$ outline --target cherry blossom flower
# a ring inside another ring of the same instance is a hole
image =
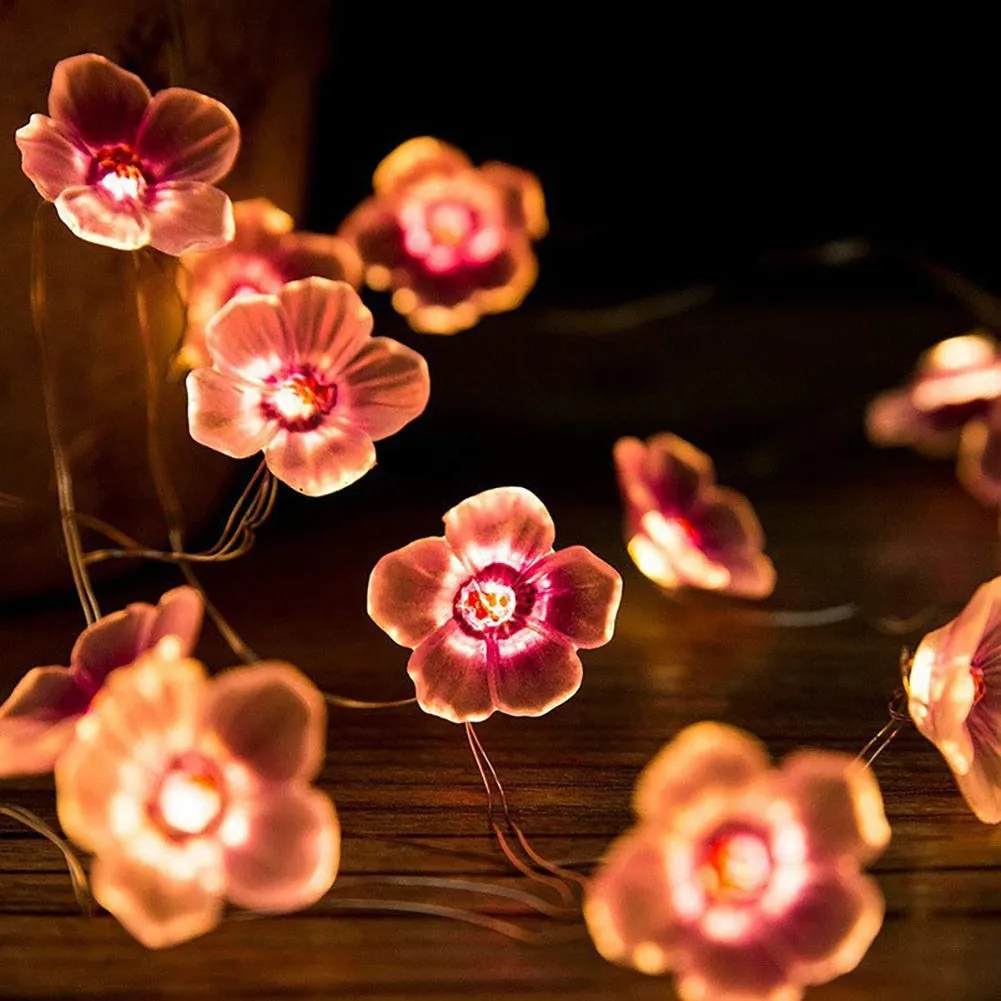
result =
[[[587,894],[584,913],[594,944],[605,958],[652,975],[674,972],[682,1001],[796,1001],[804,986],[824,983],[857,967],[880,928],[885,907],[877,884],[859,869],[882,852],[890,837],[878,786],[871,772],[853,757],[828,752],[804,751],[791,754],[779,768],[771,768],[764,748],[751,736],[721,723],[699,723],[684,730],[655,757],[639,778],[633,800],[639,823],[612,845]]]
[[[540,716],[568,700],[582,684],[582,666],[576,650],[598,648],[611,640],[621,596],[621,578],[615,570],[581,545],[554,552],[555,527],[547,510],[535,495],[520,487],[491,489],[461,502],[444,515],[445,537],[423,538],[383,557],[372,570],[368,590],[369,615],[396,643],[414,650],[407,666],[422,710],[456,723],[483,720],[496,711],[518,716]]]
[[[200,662],[182,658],[177,642],[169,638],[134,664],[113,674],[78,727],[77,739],[56,763],[58,817],[70,838],[97,857],[90,872],[93,897],[116,917],[132,935],[149,948],[164,948],[204,934],[220,922],[225,901],[274,914],[299,909],[316,902],[332,885],[339,862],[339,826],[332,802],[310,784],[323,763],[326,721],[324,697],[307,678],[291,665],[271,661],[225,671],[209,681]]]
[[[245,458],[262,450],[271,472],[281,481],[309,496],[321,496],[344,488],[364,475],[376,462],[374,442],[392,435],[424,411],[430,392],[427,366],[421,355],[391,339],[371,336],[372,316],[349,284],[311,277],[285,285],[275,296],[250,296],[234,299],[207,325],[206,344],[213,366],[194,369],[187,377],[190,433],[196,441],[234,458]]]
[[[222,306],[235,297],[253,294],[277,294],[285,283],[313,276],[346,281],[357,288],[362,278],[361,262],[352,246],[338,237],[295,231],[292,217],[263,197],[234,203],[235,234],[232,243],[211,251],[193,251],[182,255],[179,285],[187,306],[187,325],[182,359],[188,367],[211,364],[205,344],[205,327]]]
[[[621,438],[615,445],[613,455],[625,510],[625,535],[629,551],[640,572],[668,591],[688,587],[710,590],[748,598],[764,598],[774,590],[776,577],[773,564],[763,552],[764,536],[759,522],[746,498],[736,492],[716,485],[713,462],[705,453],[672,434],[661,433],[644,442],[632,437]]]
[[[954,775],[959,788],[973,812],[983,823],[1001,823],[1001,746],[997,740],[1001,727],[1001,576],[981,586],[955,620],[925,636],[914,655],[907,677],[908,709],[919,731],[938,747]]]
[[[361,204],[344,222],[339,233],[356,247],[364,263],[366,281],[373,290],[392,290],[392,303],[416,331],[446,334],[472,328],[483,314],[507,311],[519,305],[535,283],[538,268],[531,241],[543,238],[548,227],[542,190],[536,178],[524,170],[493,161],[476,169],[462,151],[427,136],[406,141],[380,163],[373,178],[374,196]]]
[[[48,100],[49,116],[35,114],[15,135],[22,157],[22,169],[44,199],[54,203],[60,217],[73,233],[85,240],[120,250],[133,250],[149,245],[173,257],[189,249],[218,247],[233,238],[233,214],[229,197],[213,185],[230,171],[239,149],[240,131],[236,119],[223,104],[204,95],[182,88],[167,88],[154,97],[140,79],[101,56],[87,53],[59,61],[55,68]]]
[[[74,738],[76,724],[113,671],[130,664],[168,635],[177,639],[184,654],[191,653],[197,642],[203,618],[203,602],[197,590],[182,586],[165,594],[156,607],[145,603],[135,603],[120,611],[104,617],[81,633],[71,653],[69,667],[50,666],[33,668],[24,676],[0,710],[0,777],[48,773]]]

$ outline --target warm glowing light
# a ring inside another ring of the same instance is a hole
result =
[[[218,818],[222,809],[222,796],[216,778],[203,772],[193,772],[181,766],[171,770],[164,778],[160,788],[158,803],[159,813],[165,826],[172,832],[192,836],[204,833]]]
[[[915,386],[912,395],[913,405],[920,410],[931,411],[950,406],[956,406],[980,400],[989,400],[1001,396],[1001,368],[989,368],[924,381]]]
[[[91,170],[98,186],[116,202],[138,201],[145,195],[147,184],[139,158],[128,145],[121,145],[101,150],[95,157]]]
[[[648,511],[641,518],[641,531],[629,540],[627,547],[635,563],[644,575],[665,588],[677,588],[683,579],[709,590],[723,590],[730,584],[730,573],[726,568],[710,559],[701,551],[697,534],[684,519],[664,515],[657,511]]]
[[[958,370],[990,364],[996,357],[996,346],[993,339],[977,333],[972,333],[947,339],[930,349],[928,356],[929,366],[938,369]]]
[[[433,240],[439,244],[451,247],[458,247],[468,239],[475,226],[473,214],[467,206],[459,202],[440,202],[430,206],[427,211],[427,227]]]
[[[705,850],[705,856],[699,869],[699,879],[707,894],[717,902],[734,903],[746,903],[757,899],[768,885],[772,875],[772,860],[768,845],[762,836],[753,832],[738,831],[721,834],[711,839]]]
[[[470,581],[461,589],[457,602],[457,607],[467,625],[477,631],[482,631],[500,626],[509,621],[515,613],[517,601],[513,587],[497,581],[479,581],[475,579]]]
[[[106,174],[100,179],[99,184],[115,201],[138,200],[141,196],[145,189],[145,183],[140,173],[136,170],[122,173],[110,172]]]
[[[317,419],[328,413],[336,403],[337,391],[335,385],[328,385],[320,380],[315,374],[309,371],[304,371],[293,374],[283,381],[269,396],[266,404],[289,428],[297,430],[309,430]]]

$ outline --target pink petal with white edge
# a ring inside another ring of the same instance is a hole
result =
[[[474,571],[496,562],[505,563],[517,569],[528,567],[551,552],[555,538],[555,528],[551,517],[542,502],[532,492],[520,487],[505,487],[488,490],[465,500],[448,511],[444,517],[446,539],[458,556]]]
[[[624,500],[628,506],[627,515],[630,519],[638,520],[646,511],[659,510],[660,503],[652,487],[647,471],[647,446],[636,437],[622,437],[613,446],[613,458],[620,489]],[[635,530],[636,525],[631,525],[631,530]]]
[[[148,649],[157,611],[151,605],[144,603],[135,603],[121,611],[105,616],[83,631],[74,646],[70,661],[72,669],[82,675],[81,680],[95,690],[101,686],[110,672],[134,662],[140,654]]]
[[[292,911],[307,907],[319,900],[331,887],[337,874],[340,855],[340,829],[333,803],[324,793],[313,789],[288,789],[268,792],[252,802],[235,806],[221,828],[220,835],[226,846],[226,897],[238,906],[276,913]]]
[[[118,250],[130,251],[142,248],[150,243],[151,235],[150,223],[146,213],[127,201],[116,203],[96,188],[89,186],[77,186],[64,189],[55,201],[56,209],[60,218],[76,236],[86,241]]]
[[[194,587],[182,586],[165,593],[161,598],[156,609],[156,616],[148,642],[149,647],[155,646],[163,637],[174,636],[180,641],[180,656],[188,656],[193,652],[198,640],[204,617],[204,602],[200,593]]]
[[[151,93],[141,79],[101,56],[92,53],[70,57],[59,62],[54,69],[48,100],[49,115],[77,136],[94,151],[103,146],[133,142],[136,131],[151,100]]]
[[[510,636],[496,641],[496,654],[488,650],[493,701],[498,710],[514,716],[541,716],[564,703],[576,693],[582,683],[583,669],[573,645],[559,634],[548,629],[545,625],[530,619],[524,627]]]
[[[48,201],[55,201],[61,192],[67,188],[86,185],[89,159],[82,151],[65,137],[52,120],[43,115],[33,114],[28,124],[17,130],[15,138],[22,157],[22,170],[32,182],[40,195]]]
[[[375,465],[376,457],[374,445],[368,435],[346,422],[335,420],[321,425],[314,431],[300,432],[281,430],[264,451],[268,467],[277,478],[294,489],[309,496],[324,496],[345,488],[359,479]]]
[[[153,98],[144,117],[136,138],[136,151],[143,162],[151,168],[157,181],[193,181],[216,182],[228,174],[236,158],[240,144],[240,127],[233,113],[220,102],[197,92],[181,88],[168,88],[157,93]]]
[[[453,618],[418,646],[409,660],[407,670],[415,685],[417,700],[422,710],[455,723],[478,722],[490,716],[494,710],[488,678],[487,654],[486,643],[466,634]]]
[[[679,927],[670,895],[670,884],[663,853],[655,834],[633,831],[618,839],[596,873],[587,891],[584,907],[584,915],[590,935],[599,953],[610,962],[628,964],[648,974],[661,974],[676,966],[684,954],[684,931]]]
[[[91,875],[91,886],[95,900],[115,917],[131,935],[147,948],[158,949],[173,946],[200,936],[214,929],[222,919],[223,903],[221,898],[207,889],[196,879],[180,881],[161,871],[124,856],[102,855],[94,864]]]
[[[373,322],[371,313],[351,286],[344,282],[333,282],[318,276],[287,283],[278,294],[292,350],[296,361],[313,365],[318,371],[329,376],[337,376],[366,344],[370,338]]]
[[[567,638],[578,648],[590,649],[599,647],[611,641],[622,594],[622,579],[616,570],[582,546],[572,546],[544,557],[528,572],[526,580],[536,587],[536,602],[532,615]]]
[[[885,814],[879,786],[871,770],[849,755],[816,751],[801,751],[788,755],[776,776],[776,791],[790,802],[800,819],[807,838],[807,852],[814,861],[836,864],[839,858],[849,857],[864,863],[875,859],[888,844],[891,832]]]
[[[206,344],[214,365],[217,369],[251,382],[261,383],[282,370],[294,360],[294,347],[288,334],[280,304],[276,296],[244,296],[229,301],[209,323],[206,329]]]
[[[397,644],[413,649],[452,617],[455,595],[468,573],[443,538],[424,538],[416,541],[381,558],[372,571],[368,586],[368,614]]]
[[[291,665],[279,662],[262,662],[251,666],[230,669],[213,679],[206,709],[205,721],[226,748],[261,779],[268,781],[285,781],[295,778],[310,780],[318,773],[323,761],[326,732],[326,706],[323,696],[307,677]]]
[[[234,458],[246,458],[261,450],[272,441],[279,432],[278,422],[268,417],[262,408],[262,390],[210,368],[201,368],[190,372],[187,379],[189,431],[193,439],[201,444]]]
[[[996,748],[996,736],[1001,716],[995,713],[990,720],[991,731],[985,726],[981,741],[974,737],[976,751],[971,765],[965,774],[953,769],[955,780],[960,791],[974,815],[982,822],[988,824],[1001,824],[1001,759]]]
[[[675,985],[680,1001],[788,1001],[798,1001],[802,996],[801,986],[791,981],[787,965],[774,954],[768,941],[744,941],[733,943],[693,938],[692,949],[686,968]]]
[[[229,197],[221,190],[201,181],[173,181],[158,184],[148,208],[152,247],[173,257],[189,251],[214,249],[230,242],[235,234],[232,207]]]
[[[338,383],[339,398],[351,420],[377,441],[394,434],[424,411],[430,395],[430,383],[426,361],[420,354],[389,338],[378,337],[369,340],[341,371],[341,379]]]
[[[717,792],[730,795],[740,792],[763,775],[769,768],[769,758],[762,744],[749,734],[730,726],[713,722],[700,722],[683,730],[653,758],[640,775],[634,793],[633,804],[636,815],[645,820],[663,820],[669,823],[672,815],[689,804],[694,798]]]

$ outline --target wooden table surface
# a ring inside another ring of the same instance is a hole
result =
[[[524,888],[525,880],[511,875],[485,827],[484,795],[461,729],[410,707],[385,712],[331,710],[328,760],[321,780],[337,802],[344,835],[342,881],[309,912],[277,919],[233,921],[197,942],[163,952],[145,952],[108,915],[80,916],[61,859],[45,841],[0,819],[0,997],[139,999],[562,999],[669,998],[669,982],[609,966],[594,952],[581,925],[534,918],[517,903],[452,892],[383,886],[359,877],[400,874],[461,876]],[[720,719],[755,731],[777,755],[802,744],[855,752],[885,720],[887,699],[897,684],[900,638],[881,634],[861,619],[814,629],[773,629],[739,604],[717,601],[668,602],[629,564],[608,490],[593,505],[567,492],[543,496],[557,521],[558,545],[585,543],[622,570],[626,587],[616,637],[606,648],[585,654],[585,683],[572,701],[541,720],[494,718],[477,728],[536,847],[552,859],[590,861],[630,823],[629,794],[639,768],[680,728],[699,719]],[[996,523],[955,485],[949,466],[872,453],[794,467],[752,489],[781,579],[770,607],[806,609],[856,600],[867,616],[941,606],[936,625],[999,567]],[[204,572],[207,588],[260,655],[288,658],[328,690],[363,699],[395,699],[411,695],[402,651],[363,614],[366,576],[378,556],[421,535],[438,534],[440,513],[465,494],[451,483],[316,502],[283,495],[278,518],[243,561]],[[845,999],[987,1001],[1001,994],[1001,831],[982,825],[966,810],[937,751],[908,729],[877,763],[894,840],[875,868],[889,906],[884,929],[857,972],[809,993],[817,1001]],[[69,599],[8,609],[0,621],[0,695],[31,665],[63,662],[81,622]],[[361,896],[417,900],[474,908],[536,930],[545,944],[522,944],[486,930],[438,918],[345,910],[337,901]],[[101,585],[105,607],[154,594],[173,579],[166,570],[148,570],[133,578]],[[1,797],[54,821],[54,793],[48,779],[7,782]],[[214,668],[232,660],[208,626],[201,653]]]

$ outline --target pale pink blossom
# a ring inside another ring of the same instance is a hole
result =
[[[309,496],[325,495],[350,485],[372,468],[376,459],[374,443],[395,433],[425,410],[430,390],[427,366],[421,355],[391,339],[371,336],[372,316],[350,284],[311,277],[285,285],[274,295],[234,298],[209,323],[205,340],[213,366],[195,369],[187,376],[190,433],[196,441],[234,458],[245,458],[262,450],[270,471],[281,481]]]
[[[311,905],[332,886],[339,862],[339,826],[331,799],[310,785],[323,764],[326,726],[325,698],[303,674],[289,664],[269,662],[228,670],[209,680],[201,663],[181,657],[176,641],[168,639],[133,665],[115,672],[78,725],[77,739],[56,763],[58,818],[70,838],[95,856],[90,878],[94,897],[149,949],[174,945],[210,931],[221,919],[225,901],[266,912],[287,912]]]
[[[55,66],[48,101],[49,116],[35,114],[16,134],[23,170],[43,198],[54,203],[59,216],[76,235],[87,241],[122,250],[133,250],[149,245],[173,257],[191,249],[218,247],[233,238],[232,204],[226,194],[214,186],[232,167],[240,145],[240,127],[231,112],[220,102],[190,90],[169,87],[153,96],[141,79],[97,54],[84,54],[62,60]]]
[[[421,539],[383,557],[372,571],[368,591],[369,616],[397,643],[413,650],[407,670],[415,685],[418,702],[424,711],[454,722],[480,721],[497,711],[518,716],[540,716],[571,698],[582,682],[582,666],[576,650],[598,648],[611,640],[621,596],[620,574],[585,548],[578,545],[554,552],[555,528],[548,511],[534,494],[520,487],[491,489],[461,502],[444,515],[445,536]]]
[[[73,739],[76,725],[112,672],[131,663],[168,636],[176,638],[185,656],[193,651],[199,637],[203,615],[203,602],[197,590],[182,586],[165,594],[156,606],[136,602],[125,609],[103,617],[81,634],[72,650],[69,667],[51,666],[34,668],[24,676],[0,708],[0,774],[1,778],[49,772]]]
[[[449,334],[472,327],[483,314],[507,311],[519,305],[536,281],[538,266],[531,242],[542,238],[548,229],[542,188],[531,173],[496,161],[475,167],[462,151],[426,135],[403,143],[380,163],[373,178],[374,196],[362,203],[343,223],[339,233],[356,248],[364,264],[366,281],[374,290],[392,290],[392,303],[416,331]]]
[[[751,736],[724,724],[702,723],[687,728],[657,755],[640,776],[633,799],[639,823],[611,846],[587,893],[584,916],[597,949],[607,959],[652,975],[673,972],[681,1001],[797,1001],[805,986],[826,982],[857,967],[881,927],[885,904],[876,883],[860,870],[886,846],[890,835],[877,782],[870,771],[852,756],[807,750],[790,755],[779,768],[771,768],[764,748]]]
[[[938,747],[954,775],[959,788],[973,812],[983,823],[1001,823],[1001,635],[1001,576],[981,586],[957,618],[924,637],[914,655],[908,672],[907,685],[910,713],[919,731]]]
[[[346,281],[356,288],[361,280],[361,263],[356,252],[348,242],[338,237],[295,231],[292,217],[263,197],[234,203],[235,234],[232,243],[214,250],[188,252],[182,256],[178,282],[187,305],[183,361],[189,367],[211,364],[205,344],[205,327],[214,316],[231,298],[254,294],[277,294],[285,283],[313,276]]]
[[[765,541],[761,526],[749,502],[739,492],[717,486],[713,464],[708,455],[674,435],[662,432],[644,442],[629,436],[616,441],[613,455],[624,506],[626,546],[640,571],[664,589],[675,590],[684,587],[710,590],[748,598],[764,598],[774,590],[776,575],[772,562],[763,552]]]

